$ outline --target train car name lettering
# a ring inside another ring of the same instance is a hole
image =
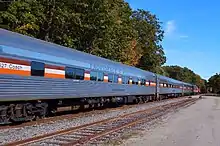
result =
[[[6,63],[0,62],[0,68],[2,68],[14,70],[22,70],[22,66],[21,65]]]
[[[90,68],[93,69],[103,71],[107,71],[119,74],[123,74],[123,71],[118,69],[113,68],[106,66],[100,65],[98,66],[94,64],[90,64]]]
[[[0,68],[7,68],[7,64],[5,63],[1,63],[0,61]]]
[[[22,66],[18,65],[10,64],[9,67],[9,69],[17,70],[21,70],[22,68]]]

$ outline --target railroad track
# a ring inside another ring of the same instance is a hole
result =
[[[37,145],[35,146],[44,145],[66,146],[79,145],[89,144],[93,145],[101,143],[116,133],[128,128],[139,124],[148,122],[163,115],[172,109],[175,109],[192,104],[198,99],[193,98],[191,99],[184,99],[184,100],[173,103],[169,103],[164,105],[159,106],[150,108],[146,110],[139,111],[121,116],[104,120],[76,127],[73,127],[65,130],[59,131],[52,133],[39,136],[28,139],[6,144],[8,146],[17,145],[15,146],[32,145]]]
[[[103,112],[108,112],[120,110],[124,109],[128,109],[137,106],[137,104],[133,105],[126,105],[115,108],[108,107],[106,108],[95,110],[88,109],[84,111],[70,111],[66,114],[64,114],[62,115],[61,113],[57,115],[49,117],[43,119],[39,119],[35,121],[32,121],[20,123],[9,125],[0,125],[0,130],[11,128],[17,128],[27,126],[40,125],[38,124],[54,122],[59,120],[68,119],[66,120],[70,119],[79,118],[85,116],[89,116],[93,114],[97,114]],[[171,100],[175,100],[177,98],[172,99],[171,97],[171,99],[167,99],[159,101],[154,101],[153,103],[160,103]],[[153,102],[149,102],[145,103],[140,103],[143,104],[147,105],[149,104],[153,104],[151,103]],[[187,98],[185,97],[178,97],[181,98]]]

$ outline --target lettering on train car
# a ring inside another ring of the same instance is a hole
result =
[[[7,64],[5,63],[0,62],[0,68],[7,68]]]
[[[7,63],[0,62],[0,68],[5,68],[15,70],[21,70],[22,68],[22,66],[20,65],[11,64]]]
[[[22,68],[23,67],[19,65],[9,64],[9,69],[17,70],[21,70]]]
[[[113,72],[119,74],[123,74],[123,71],[122,70],[114,69],[116,68],[111,68],[107,66],[100,65],[90,64],[90,68],[95,70],[106,71]]]

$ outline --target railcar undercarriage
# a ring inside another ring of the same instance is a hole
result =
[[[44,117],[56,114],[58,112],[69,111],[77,109],[82,110],[86,109],[90,109],[104,107],[115,107],[120,106],[126,104],[132,104],[145,103],[151,101],[156,101],[166,99],[172,97],[178,97],[182,95],[180,94],[163,94],[165,95],[161,95],[157,98],[153,95],[144,96],[140,96],[110,97],[93,98],[73,99],[65,99],[34,101],[7,102],[1,103],[0,108],[0,124],[6,124],[22,122],[35,120],[39,118],[44,118]]]

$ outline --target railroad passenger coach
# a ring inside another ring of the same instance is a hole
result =
[[[90,107],[101,106],[112,103],[116,104],[137,103],[141,101],[146,102],[150,100],[152,101],[171,96],[179,96],[186,93],[190,94],[197,91],[193,85],[162,76],[133,67],[92,55],[54,44],[2,29],[0,29],[0,115],[0,123],[15,122],[20,121],[31,120],[37,117],[44,117],[49,113],[56,112],[59,107],[80,105],[78,106],[83,107],[88,104]]]

